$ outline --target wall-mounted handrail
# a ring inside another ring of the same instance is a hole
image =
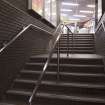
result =
[[[23,33],[31,26],[31,24],[29,25],[28,26],[23,28],[13,39],[0,49],[0,53],[3,53],[1,52],[5,49],[11,44]]]
[[[20,36],[23,34],[21,33],[23,33],[31,27],[33,27],[45,32],[52,36],[53,35],[49,32],[39,27],[32,24],[27,25],[29,26],[23,27],[23,28],[11,41],[6,44],[5,43],[5,47],[4,45],[0,50],[0,55],[4,49],[5,49],[11,44]]]
[[[40,75],[38,79],[37,83],[35,83],[35,87],[30,98],[29,99],[29,104],[32,105],[33,98],[34,98],[37,93],[37,91],[42,81],[42,79],[45,73],[50,61],[53,54],[54,49],[61,36],[62,31],[61,26],[63,24],[59,24],[57,28],[56,29],[56,30],[53,34],[54,38],[52,44],[50,52],[49,52],[47,60]],[[63,26],[64,28],[64,25]]]

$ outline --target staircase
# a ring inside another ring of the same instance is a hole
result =
[[[83,53],[90,54],[94,54],[95,52],[94,43],[95,45],[94,40],[94,35],[92,34],[72,34],[74,35],[70,34],[69,35],[69,52],[72,53]],[[62,36],[60,40],[60,52],[62,53],[66,53],[67,51],[67,45],[68,47],[67,40],[67,34],[66,34],[62,35]]]
[[[81,34],[79,35],[75,35],[73,39],[73,47],[70,40],[69,46],[69,51],[73,53],[72,55],[70,52],[69,56],[66,55],[67,51],[67,35],[62,36],[60,40],[60,52],[63,53],[59,56],[61,56],[60,61],[60,78],[61,79],[57,80],[57,57],[56,52],[53,56],[46,72],[43,78],[41,86],[39,88],[32,105],[83,105],[105,105],[105,78],[103,61],[101,56],[94,54],[95,53],[94,42],[94,38],[92,34],[87,34],[85,35]],[[11,86],[6,92],[3,102],[15,105],[28,105],[28,101],[31,95],[42,69],[47,58],[47,55],[41,55],[39,56],[31,56],[29,60],[25,65],[23,70],[21,70],[17,77],[13,80],[13,84]],[[69,35],[71,41],[71,34],[70,36]]]

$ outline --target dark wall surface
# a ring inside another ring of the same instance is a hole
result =
[[[44,31],[39,29],[32,26],[29,28],[20,35],[14,40],[12,40],[12,44],[11,42],[1,53],[0,51],[0,98],[1,98],[8,88],[12,84],[12,80],[16,77],[18,72],[23,69],[25,64],[29,58],[32,54],[33,51],[31,50],[36,50],[41,49],[41,54],[46,52],[48,47],[49,47],[49,43],[52,38],[52,35]],[[36,53],[33,54],[36,55]]]
[[[101,19],[101,17],[99,21],[98,19],[98,1],[101,1],[99,0],[95,0],[95,6],[96,4],[95,11],[95,19],[96,27]],[[105,0],[102,0],[102,16],[105,12]],[[101,8],[101,7],[100,6],[100,8]]]
[[[103,56],[104,67],[105,69],[105,13],[98,24],[97,29],[97,30],[95,34],[95,36],[96,42],[95,40],[96,44],[96,53]]]
[[[26,2],[29,0],[6,0],[18,8],[26,12],[27,12],[28,3]]]
[[[96,41],[96,50],[98,54],[105,56],[105,14],[104,14],[101,19],[99,23],[98,22],[97,30],[95,34],[95,35],[96,39],[95,37]]]
[[[101,55],[105,55],[105,33],[103,28],[102,25],[101,25],[97,33],[96,34],[96,49],[97,53]]]
[[[50,27],[43,23],[39,20],[34,18],[27,13],[27,3],[26,1],[28,0],[8,0],[8,1],[14,5],[14,6],[13,6],[7,2],[6,1],[6,0],[0,0],[0,43],[8,43],[7,42],[9,41],[20,32],[23,28],[24,27],[30,24],[33,24],[40,27],[41,28],[42,28],[52,33],[52,31],[53,33],[55,29]],[[22,10],[19,10],[14,7],[15,5],[18,8]],[[2,45],[0,44],[0,45],[1,47]]]
[[[11,3],[9,3],[5,0],[0,0],[0,47],[3,47],[3,44],[5,47],[5,44],[11,41],[23,28],[24,27],[28,26],[30,24],[34,24],[34,25],[44,29],[43,32],[37,29],[33,31],[33,28],[27,31],[23,34],[11,44],[1,52],[0,50],[0,97],[2,96],[5,91],[9,86],[10,85],[12,80],[23,67],[25,63],[28,59],[31,54],[36,54],[39,49],[40,49],[41,53],[45,52],[45,48],[48,46],[49,36],[45,31],[44,30],[47,30],[48,32],[53,33],[55,29],[52,28],[43,23],[39,20],[29,15],[27,11],[26,0],[7,0]],[[12,3],[13,5],[9,4]],[[17,8],[13,7],[16,6]],[[20,9],[22,10],[19,10]]]

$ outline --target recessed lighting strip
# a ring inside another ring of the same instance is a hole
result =
[[[91,8],[95,8],[95,5],[87,5],[87,7]]]
[[[71,12],[73,10],[67,9],[61,9],[62,12]]]
[[[62,5],[74,6],[78,6],[80,4],[74,3],[62,2]]]
[[[87,17],[84,15],[72,15],[75,17],[81,17],[79,18],[83,17]]]
[[[74,18],[70,18],[69,20],[74,21],[80,21],[80,19],[76,18],[72,19]]]
[[[93,14],[95,12],[92,11],[80,10],[81,13],[86,13]]]

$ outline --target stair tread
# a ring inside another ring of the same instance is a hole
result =
[[[0,105],[16,105],[14,104],[10,104],[3,102],[5,103],[0,103]]]
[[[76,49],[72,50],[71,49],[68,51],[94,51],[90,49],[86,50],[81,49],[77,50]],[[59,50],[62,51],[67,51],[65,50]]]
[[[74,73],[64,72],[60,72],[60,75],[65,75],[78,76],[83,76],[87,77],[85,76],[92,77],[105,77],[105,74],[95,74],[91,73],[93,74],[87,73]],[[22,70],[21,73],[32,73],[32,74],[36,73],[41,74],[41,71],[29,70]],[[57,73],[52,71],[48,72],[50,71],[46,71],[45,74],[49,74],[56,75]]]
[[[58,94],[46,93],[42,92],[38,92],[36,95],[36,97],[41,97],[53,99],[57,99],[68,100],[79,101],[92,102],[105,103],[105,97],[93,97],[81,96],[75,95],[77,96],[73,95],[70,95]],[[29,92],[21,90],[8,90],[7,93],[9,94],[20,95],[27,96],[31,96],[32,92]]]
[[[80,35],[73,36],[74,38],[77,37],[82,38],[80,37],[85,38],[94,38],[94,37],[90,35],[86,36],[81,35]],[[62,34],[61,38],[67,38],[68,36],[64,36],[66,35],[63,36]],[[69,37],[71,37],[72,39],[72,34],[71,36],[70,34]]]
[[[15,90],[10,89],[12,90],[9,90],[5,93],[10,94],[14,94],[26,96],[31,96],[32,94],[32,92],[20,90],[13,89]]]
[[[67,59],[67,58],[71,60],[72,59],[87,59],[85,60],[92,59],[101,59],[102,61],[103,58],[104,57],[96,54],[69,54],[69,58],[67,55],[68,54],[60,54],[61,56],[60,55],[61,58],[59,59]],[[31,58],[43,58],[43,59],[48,57],[48,54],[41,54],[43,55],[38,56],[40,55],[34,56],[29,57]],[[57,57],[57,54],[53,54],[53,55],[52,59]]]
[[[69,43],[69,46],[73,46],[71,45],[78,46],[92,46],[92,47],[96,45],[93,43],[90,44],[90,45],[87,43],[79,43],[77,42],[73,44],[71,43]],[[67,42],[60,42],[60,44],[58,45],[63,46],[67,46]]]
[[[69,100],[80,101],[84,101],[89,102],[87,101],[92,102],[105,103],[105,97],[100,97],[102,98],[98,97],[97,98],[95,97],[86,97],[78,96],[74,96],[70,95],[72,96],[62,95],[53,94],[45,93],[38,93],[37,96],[41,97],[54,98],[65,100]]]
[[[69,49],[70,52],[78,52],[76,53],[81,52],[81,53],[88,52],[95,52],[95,50],[93,49],[88,50],[90,49],[87,50],[85,48],[84,50],[82,49],[78,49],[80,50],[72,49],[74,50]],[[67,49],[60,49],[60,52],[65,51],[63,52],[67,53]],[[57,49],[56,50],[57,52]]]
[[[73,83],[65,82],[61,82],[47,81],[42,81],[42,84],[51,85],[59,86],[63,86],[72,87],[70,86],[74,87],[78,87],[87,88],[92,88],[105,89],[105,84],[91,84],[87,83],[89,84],[83,83],[79,83],[73,82],[75,83],[71,82]],[[33,84],[37,83],[37,80],[23,79],[15,79],[14,82],[19,82],[26,83]]]
[[[94,41],[94,39],[92,38],[83,38],[85,39],[81,38],[75,38],[74,36],[73,40],[72,38],[69,38],[70,42],[71,40],[75,41],[76,40],[85,41],[83,40],[90,41]],[[60,38],[60,41],[64,41],[62,40],[67,41],[67,39],[65,38]]]
[[[68,35],[62,34],[61,38],[62,37],[63,37],[67,36],[65,37],[70,36],[75,36],[73,37],[77,36],[81,36],[86,37],[84,36],[88,37],[86,36],[95,37],[92,35],[88,35],[90,34],[86,35],[81,35],[83,34],[79,35],[74,35],[68,34],[70,35],[66,34]]]
[[[105,67],[102,65],[92,65],[86,64],[88,65],[82,64],[60,64],[60,66],[75,67]],[[30,63],[26,63],[26,65],[44,65],[44,63],[32,63],[28,62]],[[50,63],[49,66],[57,66],[57,64]]]
[[[90,48],[90,49],[95,47],[83,47],[75,46],[77,47],[74,46],[72,47],[68,47],[71,48]],[[60,48],[68,48],[66,46],[62,47],[64,46],[60,46]]]
[[[74,35],[94,35],[94,33],[77,33],[79,34],[75,33]],[[61,34],[64,35],[68,35],[66,34]],[[68,34],[71,35],[73,34]]]
[[[75,36],[73,37],[74,41],[76,39],[90,39],[94,40],[94,38],[92,37],[83,37]],[[59,38],[62,39],[63,41],[63,39],[67,40],[67,37],[63,37]],[[72,39],[72,35],[71,37],[68,38],[71,39]]]

